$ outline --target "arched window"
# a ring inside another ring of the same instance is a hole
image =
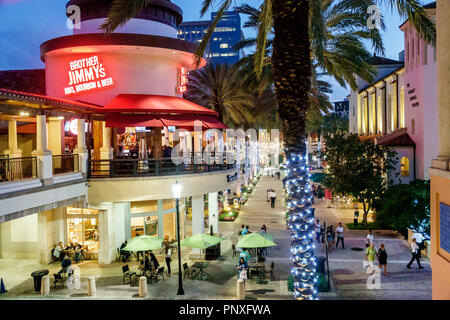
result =
[[[409,159],[406,157],[402,157],[401,160],[401,176],[404,177],[408,177],[410,176],[409,167]]]
[[[411,119],[411,134],[414,135],[415,133],[415,119]]]

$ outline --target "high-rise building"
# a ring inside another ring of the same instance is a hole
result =
[[[240,60],[243,56],[243,51],[234,50],[234,46],[240,41],[244,39],[243,33],[241,27],[241,21],[239,13],[232,11],[224,14],[217,25],[206,50],[207,59],[214,64],[234,64]],[[181,23],[178,27],[178,38],[183,40],[200,43],[204,35],[206,34],[209,27],[216,16],[218,12],[211,12],[211,20],[203,21],[190,21]]]

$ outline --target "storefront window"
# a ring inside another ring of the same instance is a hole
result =
[[[145,234],[147,235],[158,236],[158,217],[159,216],[155,215],[153,216],[139,217],[135,217],[131,218],[131,236],[133,237],[140,236]]]
[[[86,253],[98,253],[99,247],[98,214],[98,210],[79,208],[67,208],[67,223],[68,237],[69,243],[78,243],[83,245],[86,249]]]

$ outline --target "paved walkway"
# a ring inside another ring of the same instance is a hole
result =
[[[324,220],[327,225],[333,224],[335,228],[341,221],[345,228],[345,251],[340,246],[329,253],[329,262],[332,290],[328,293],[321,293],[321,299],[376,299],[393,300],[397,299],[416,300],[427,300],[432,298],[431,283],[431,270],[428,258],[422,259],[422,264],[426,269],[419,270],[415,262],[410,270],[406,266],[411,257],[407,241],[398,233],[387,230],[377,230],[373,231],[376,249],[384,242],[388,256],[388,272],[392,275],[388,277],[380,276],[380,289],[368,289],[367,284],[368,275],[362,265],[365,251],[354,251],[350,248],[365,248],[367,231],[347,230],[346,223],[353,222],[353,210],[345,209],[340,210],[326,207],[324,203],[320,202],[315,205],[316,209],[315,215],[323,225]],[[316,255],[325,256],[325,252],[320,244],[316,249]]]
[[[289,274],[289,243],[282,204],[283,193],[281,180],[275,178],[263,177],[241,210],[239,217],[235,222],[220,222],[219,229],[226,240],[222,242],[221,249],[222,257],[216,261],[210,261],[207,271],[210,275],[207,281],[187,279],[183,281],[185,296],[176,296],[178,285],[178,260],[176,254],[173,255],[172,270],[172,276],[153,284],[148,284],[148,299],[236,299],[236,270],[237,258],[232,256],[231,247],[232,243],[237,243],[237,234],[241,224],[249,225],[251,231],[258,232],[262,224],[266,224],[268,233],[273,234],[278,247],[268,249],[268,256],[265,261],[267,270],[273,260],[275,264],[275,281],[268,281],[263,284],[252,283],[248,280],[246,285],[247,299],[292,299],[292,293],[287,291],[286,279]],[[0,299],[138,299],[138,287],[132,287],[128,284],[123,284],[121,267],[123,263],[115,262],[107,266],[99,266],[96,262],[88,261],[77,264],[81,271],[81,289],[55,288],[51,278],[51,293],[47,296],[41,296],[34,291],[33,281],[29,274],[41,266],[33,264],[15,271],[16,265],[24,266],[27,260],[17,259],[0,261],[0,266],[5,273],[17,273],[13,281],[6,283],[8,293],[0,295]],[[87,276],[96,276],[97,297],[87,297]],[[276,208],[270,208],[270,203],[265,201],[266,191],[269,187],[274,188],[279,196],[276,202]],[[193,261],[188,259],[188,254],[190,250],[185,248],[182,252],[182,260],[192,266]],[[55,263],[44,267],[49,270],[51,275],[60,269],[59,263]],[[137,271],[137,262],[133,261],[128,263],[132,271]],[[163,255],[157,255],[160,264],[165,265]]]

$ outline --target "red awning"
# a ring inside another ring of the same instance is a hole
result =
[[[140,115],[132,114],[110,114],[106,116],[106,127],[114,127],[118,128],[123,127],[165,127],[164,123],[157,117],[159,116],[144,114]]]
[[[143,113],[141,112],[156,114],[188,114],[203,115],[218,116],[218,113],[189,101],[181,98],[169,96],[154,95],[136,94],[120,94],[108,103],[102,110],[102,112],[109,113],[118,113],[122,112],[135,113]]]
[[[207,130],[208,126],[200,120],[194,115],[183,114],[181,115],[164,115],[160,116],[161,121],[166,125],[164,126],[174,126],[178,128],[181,128],[189,130],[194,130],[195,121],[197,121],[201,124],[202,128],[202,130]]]
[[[197,118],[203,122],[205,124],[206,124],[209,129],[227,129],[227,126],[222,123],[215,117],[210,116],[198,115]]]

